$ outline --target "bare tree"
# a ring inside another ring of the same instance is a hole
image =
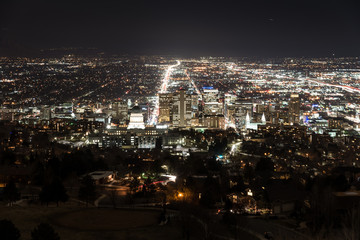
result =
[[[344,218],[342,230],[342,235],[343,235],[342,239],[347,240],[359,240],[360,238],[360,206],[357,206],[348,211],[348,212],[345,218]]]

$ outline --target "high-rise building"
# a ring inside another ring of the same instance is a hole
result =
[[[204,114],[209,115],[213,115],[224,114],[224,101],[220,102],[220,98],[218,89],[214,89],[211,87],[204,87],[203,90],[203,96],[204,108],[203,110]]]
[[[191,106],[192,104],[191,108],[192,106],[193,115],[199,111],[199,96],[196,94],[192,94],[194,95],[191,95],[192,102]]]
[[[117,102],[113,103],[112,108],[114,112],[113,118],[117,119],[121,122],[119,123],[125,123],[128,119],[128,107],[127,102],[123,101],[121,102]]]
[[[205,103],[218,102],[219,100],[219,93],[218,89],[214,89],[211,87],[204,87],[203,90],[203,100]]]
[[[204,104],[204,114],[211,115],[223,114],[224,112],[224,107],[223,103],[211,102]]]
[[[172,104],[173,98],[172,93],[160,93],[159,96],[159,113],[158,122],[160,123],[164,123],[171,122],[172,112]]]
[[[237,100],[237,96],[233,94],[226,93],[224,96],[225,105],[234,104],[235,104],[236,100]]]
[[[190,126],[191,124],[192,112],[191,103],[192,105],[192,100],[191,95],[187,94],[184,89],[181,89],[173,95],[172,114],[172,122],[173,126],[178,127],[183,127]]]
[[[41,119],[46,120],[50,120],[51,118],[51,107],[45,106],[47,107],[43,107],[41,110]]]
[[[300,101],[299,94],[291,94],[289,103],[288,108],[288,114],[289,122],[290,124],[299,123],[300,119]]]
[[[205,115],[204,118],[204,126],[209,127],[207,128],[221,129],[225,129],[225,120],[224,115]]]

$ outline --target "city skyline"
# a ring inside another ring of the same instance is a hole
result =
[[[360,240],[360,24],[359,3],[348,0],[296,0],[212,1],[78,0],[49,1],[41,0],[9,0],[0,2],[0,240],[100,240],[192,240],[196,239],[211,240],[221,239],[238,240]]]
[[[81,56],[74,52],[60,57],[37,58],[25,57],[0,57],[0,233],[12,233],[14,240],[25,239],[51,231],[55,240],[99,239],[98,233],[110,240],[127,239],[169,239],[169,231],[175,240],[207,238],[276,239],[286,235],[288,239],[321,239],[325,233],[327,240],[343,239],[358,228],[360,223],[352,218],[358,211],[360,195],[360,75],[359,58],[297,58],[259,59],[221,57],[177,58],[166,56]]]

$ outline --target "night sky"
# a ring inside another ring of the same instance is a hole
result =
[[[320,0],[256,1],[161,1],[151,0],[143,1],[131,0],[103,1],[64,0],[60,1],[52,0],[43,1],[21,0],[2,0],[0,6],[0,23],[1,27],[0,38],[0,55],[11,54],[23,54],[49,48],[73,47],[96,48],[111,54],[167,54],[183,56],[202,56],[206,55],[229,56],[257,56],[262,57],[297,56],[360,56],[360,7],[357,1],[332,0],[324,1]]]

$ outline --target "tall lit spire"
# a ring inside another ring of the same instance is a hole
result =
[[[266,121],[266,118],[264,112],[263,112],[261,120],[263,124],[264,123],[265,125]]]
[[[250,117],[248,111],[246,115],[246,120],[245,127],[246,129],[250,127]]]

